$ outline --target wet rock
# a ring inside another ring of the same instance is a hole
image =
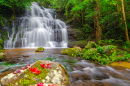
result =
[[[93,85],[87,84],[88,83],[81,81],[83,80],[79,80],[74,82],[73,81],[72,86],[91,86]]]
[[[100,74],[93,74],[91,75],[93,79],[98,80],[108,79],[110,77],[108,76],[104,73]]]
[[[6,56],[6,54],[4,53],[0,53],[0,60],[5,60]]]
[[[83,68],[81,65],[73,65],[72,68],[74,70],[79,70]]]
[[[115,85],[110,82],[108,83],[108,82],[98,82],[98,81],[93,81],[93,85],[92,86],[116,86],[116,84]],[[91,85],[90,85],[91,86]],[[118,85],[117,86],[118,86]]]
[[[67,72],[64,67],[60,64],[56,62],[41,60],[38,61],[30,65],[26,66],[24,70],[19,70],[22,72],[15,73],[17,74],[11,73],[7,75],[1,79],[1,85],[4,86],[11,86],[9,85],[16,86],[37,86],[38,83],[42,83],[42,82],[46,84],[56,84],[58,86],[71,86]],[[41,64],[45,64],[46,66],[45,67],[47,68],[43,68],[44,65],[41,66]],[[34,68],[37,68],[37,70],[34,70]],[[51,65],[46,65],[48,64],[49,64]]]
[[[44,50],[44,48],[42,47],[40,47],[36,49],[35,52],[43,52]]]
[[[18,48],[22,47],[22,39],[17,39],[17,40],[14,46],[16,47],[14,48]]]
[[[92,78],[96,80],[99,80],[108,79],[109,77],[107,74],[100,70],[101,69],[95,68],[97,69],[94,69],[90,75],[91,77]]]
[[[23,57],[29,57],[29,55],[23,55]]]
[[[0,65],[0,73],[4,72],[9,70],[9,67],[4,65]]]
[[[71,81],[82,80],[91,80],[91,77],[85,73],[81,72],[79,73],[69,73],[69,75],[73,80]]]

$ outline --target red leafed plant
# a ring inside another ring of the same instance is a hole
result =
[[[22,70],[26,69],[30,67],[30,63],[29,65],[25,65],[27,66],[21,68],[21,70]]]
[[[37,68],[33,67],[35,68],[30,68],[31,73],[38,74],[41,72],[41,70],[40,72]]]
[[[44,83],[38,83],[37,86],[45,86]]]
[[[58,86],[54,84],[50,85],[47,86]]]
[[[41,67],[44,68],[51,68],[50,65],[50,63],[46,64],[47,65],[40,63]]]
[[[16,74],[22,72],[18,69],[12,73]]]
[[[42,68],[46,68],[45,65],[45,64],[40,63],[40,64]]]
[[[52,68],[50,66],[50,62],[49,64],[46,64],[47,69],[48,68]]]

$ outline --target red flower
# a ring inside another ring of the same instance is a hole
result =
[[[54,84],[50,85],[47,86],[58,86]]]
[[[42,71],[40,71],[36,68],[30,68],[31,73],[38,74],[41,72]]]
[[[56,86],[58,85],[52,84],[52,86]]]
[[[48,68],[52,68],[50,66],[50,62],[49,64],[46,64],[47,69]]]
[[[25,65],[27,66],[21,68],[21,70],[22,70],[26,69],[30,67],[30,63],[29,65]]]
[[[12,73],[16,74],[22,72],[18,69]]]
[[[36,85],[38,86],[45,86],[44,83],[40,83],[38,84]]]
[[[45,64],[40,63],[40,64],[42,68],[46,68],[45,65]]]
[[[26,64],[25,69],[30,67],[30,63],[29,65],[27,65]]]

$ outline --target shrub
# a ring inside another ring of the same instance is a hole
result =
[[[97,44],[95,42],[91,41],[89,41],[87,45],[85,47],[86,49],[95,48],[97,47]]]
[[[73,57],[80,56],[82,55],[82,49],[79,47],[76,46],[72,48],[64,49],[62,50],[62,54],[66,54]]]

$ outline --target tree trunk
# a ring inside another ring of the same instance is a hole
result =
[[[128,30],[127,27],[125,14],[124,6],[124,2],[125,1],[121,0],[122,8],[123,19],[125,24],[125,28],[126,40],[127,41],[129,42]]]
[[[100,39],[101,41],[102,34],[102,30],[100,24],[99,25],[100,12],[99,4],[100,0],[96,0],[96,5],[97,3],[96,8],[95,10],[99,13],[95,15],[94,20],[94,27],[96,31],[96,41],[97,43]]]

